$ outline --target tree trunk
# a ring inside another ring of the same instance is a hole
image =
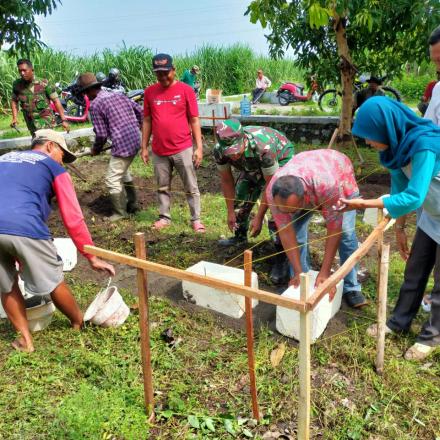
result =
[[[346,37],[345,26],[346,17],[341,17],[334,11],[334,27],[338,51],[341,60],[340,64],[342,91],[342,107],[340,119],[338,138],[338,142],[344,142],[351,140],[352,109],[353,107],[353,81],[356,71],[352,63],[349,49]]]

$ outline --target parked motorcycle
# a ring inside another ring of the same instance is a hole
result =
[[[71,83],[64,87],[62,87],[60,83],[55,83],[60,97],[60,101],[64,109],[65,119],[70,122],[77,123],[87,122],[89,118],[90,101],[87,96],[80,92],[77,82],[78,73],[77,71],[75,78]],[[52,110],[55,114],[58,119],[59,117],[57,110],[53,102],[51,100],[50,105]]]
[[[297,102],[303,102],[308,101],[313,99],[317,101],[318,97],[317,91],[319,87],[317,80],[313,76],[310,89],[306,95],[304,95],[304,85],[299,83],[287,82],[283,83],[280,87],[277,92],[278,101],[281,106],[285,106],[290,103]]]
[[[125,94],[126,92],[125,88],[121,79],[119,69],[115,68],[111,68],[107,77],[102,72],[98,72],[96,75],[97,80],[102,83],[102,89],[112,92],[121,93]]]

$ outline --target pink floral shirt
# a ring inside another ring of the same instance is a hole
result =
[[[304,209],[319,209],[323,216],[329,229],[338,229],[342,226],[343,214],[333,208],[340,197],[349,198],[358,193],[359,191],[354,174],[353,165],[347,156],[337,151],[330,149],[320,149],[300,153],[296,155],[286,164],[275,172],[266,190],[267,200],[278,229],[292,222],[293,213],[282,213],[273,203],[272,188],[276,180],[283,176],[292,175],[301,178],[305,190],[304,199]]]

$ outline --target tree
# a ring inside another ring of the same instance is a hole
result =
[[[353,91],[353,82],[356,72],[354,65],[361,71],[372,72],[378,74],[386,72],[388,76],[401,74],[403,65],[408,62],[420,62],[427,58],[427,40],[430,33],[440,22],[440,2],[436,0],[252,0],[246,12],[252,23],[260,22],[263,28],[269,27],[270,33],[266,35],[272,56],[279,59],[289,47],[295,49],[298,64],[307,71],[317,75],[321,80],[333,82],[340,76],[343,98],[339,132],[341,141],[347,137],[351,130]]]
[[[5,44],[9,45],[8,51],[11,53],[23,52],[28,53],[34,48],[42,45],[40,29],[35,20],[36,15],[46,15],[51,14],[58,4],[61,4],[61,0],[1,0],[0,5],[0,48]]]

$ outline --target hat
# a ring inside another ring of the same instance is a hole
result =
[[[57,132],[51,129],[40,129],[35,132],[35,136],[33,139],[33,143],[37,141],[51,141],[57,143],[64,152],[63,163],[71,163],[76,160],[75,154],[70,151],[67,146],[66,141],[62,133]]]
[[[200,71],[200,69],[197,65],[193,65],[192,68],[193,71],[197,73],[201,72]]]
[[[159,71],[168,71],[172,69],[173,69],[173,60],[171,56],[170,55],[161,53],[154,56],[152,59],[153,70],[154,72]]]
[[[369,75],[371,76],[365,81],[369,83],[371,83],[372,82],[376,84],[381,85],[383,81],[383,78],[378,77],[373,75]]]
[[[240,122],[235,119],[228,119],[221,122],[216,125],[216,133],[219,145],[224,155],[229,156],[241,153],[243,149],[244,132]]]
[[[80,90],[80,92],[83,92],[90,88],[98,85],[101,86],[101,83],[99,82],[94,74],[90,72],[87,72],[80,75],[77,80],[77,84]]]

